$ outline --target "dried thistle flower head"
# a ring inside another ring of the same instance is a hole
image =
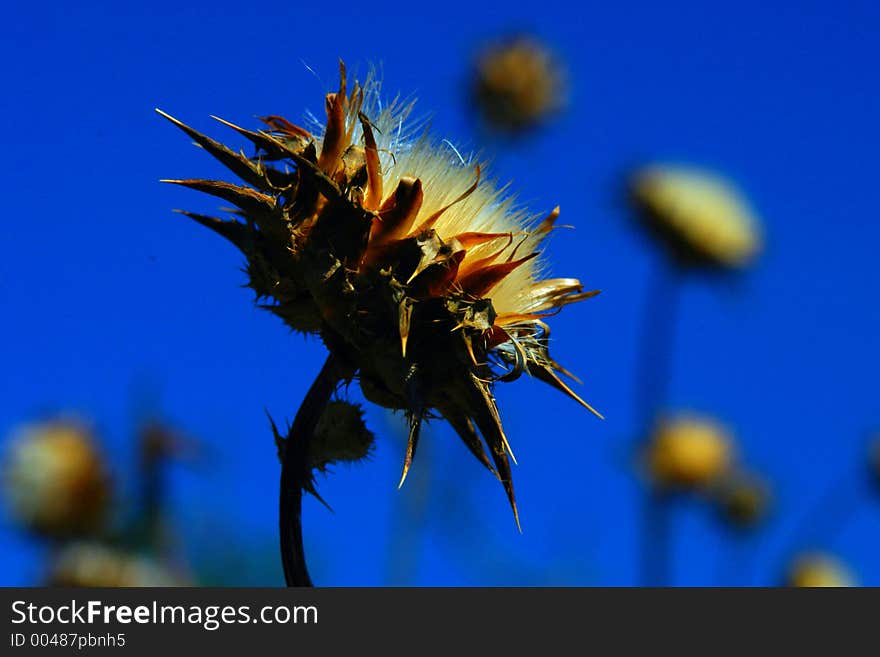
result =
[[[185,586],[188,582],[148,556],[127,552],[96,542],[75,542],[65,546],[53,556],[46,583],[51,586],[76,587],[140,587]]]
[[[109,498],[109,479],[104,462],[95,445],[92,435],[86,427],[76,422],[61,420],[23,426],[12,439],[4,470],[5,490],[13,515],[30,530],[50,537],[61,537],[88,533],[99,529],[104,518]]]
[[[730,470],[733,460],[733,441],[726,429],[714,420],[693,415],[684,415],[674,418],[662,420],[656,430],[648,449],[647,461],[652,480],[660,487],[692,489],[704,489],[715,483]]]
[[[744,529],[754,527],[766,517],[771,503],[771,497],[769,485],[765,481],[753,474],[737,472],[723,478],[714,492],[714,496],[723,520],[727,523],[735,527]]]
[[[852,587],[858,585],[855,577],[849,569],[838,559],[830,555],[821,553],[810,553],[799,556],[795,559],[788,574],[788,585],[795,587]]]
[[[716,175],[699,169],[656,165],[637,170],[630,181],[630,193],[635,204],[650,229],[665,242],[679,262],[734,268],[743,267],[751,263],[761,246],[758,222],[742,196],[730,183]]]
[[[566,93],[564,77],[561,67],[545,46],[531,37],[517,37],[494,45],[484,50],[477,59],[472,82],[474,100],[485,121],[491,126],[504,131],[515,132],[538,125],[564,106]]]
[[[493,395],[494,382],[514,380],[525,372],[551,385],[592,410],[560,377],[568,374],[549,354],[547,317],[567,305],[596,295],[574,278],[540,278],[537,247],[554,227],[559,208],[535,223],[496,188],[482,181],[480,166],[463,160],[455,150],[422,136],[412,137],[404,127],[412,106],[380,105],[374,82],[348,90],[343,66],[339,91],[326,95],[326,125],[308,130],[277,116],[264,117],[265,130],[252,131],[221,121],[256,145],[256,155],[248,157],[163,114],[247,184],[195,179],[168,181],[214,195],[236,206],[240,221],[183,213],[233,242],[246,255],[249,284],[260,298],[272,299],[264,306],[298,331],[320,335],[332,354],[347,365],[369,401],[408,413],[410,431],[401,484],[413,460],[423,419],[436,413],[447,419],[477,459],[501,479],[516,515],[509,460],[512,456]],[[489,445],[489,460],[479,437]]]

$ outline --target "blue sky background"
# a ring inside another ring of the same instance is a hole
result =
[[[380,438],[372,461],[340,470],[320,485],[335,514],[307,499],[304,519],[313,578],[320,584],[636,584],[639,510],[642,489],[633,474],[631,448],[638,435],[633,385],[641,312],[658,253],[642,239],[619,200],[619,173],[642,160],[675,159],[719,168],[741,183],[764,221],[767,247],[756,267],[734,285],[693,280],[685,289],[669,391],[671,407],[715,414],[735,430],[742,457],[774,483],[777,508],[766,529],[744,543],[729,540],[702,505],[683,505],[676,513],[673,578],[677,584],[713,584],[737,562],[743,583],[775,583],[798,526],[830,485],[848,473],[859,486],[867,431],[879,426],[878,193],[880,6],[872,2],[641,2],[598,3],[504,3],[336,3],[332,12],[321,3],[145,3],[139,7],[60,3],[15,3],[1,29],[4,219],[0,224],[0,361],[0,437],[20,423],[62,409],[95,419],[115,463],[123,472],[133,459],[133,409],[148,406],[208,445],[201,463],[172,469],[173,515],[196,563],[210,562],[232,583],[281,583],[275,548],[278,467],[263,410],[291,419],[325,355],[321,344],[292,335],[272,316],[253,307],[234,248],[170,209],[212,210],[217,204],[192,192],[158,184],[163,177],[211,177],[219,166],[152,111],[156,105],[206,132],[236,142],[209,119],[211,113],[250,126],[255,115],[321,113],[324,93],[335,86],[338,57],[363,71],[370,62],[382,63],[386,92],[417,95],[419,112],[432,115],[432,131],[464,148],[481,148],[493,158],[493,176],[513,182],[521,200],[537,213],[561,204],[564,222],[578,227],[551,241],[551,271],[602,289],[600,297],[569,308],[553,320],[556,357],[586,380],[579,390],[608,417],[603,423],[545,385],[525,379],[498,389],[501,411],[520,464],[514,472],[524,532],[517,534],[501,489],[440,423],[424,439],[406,487],[396,491],[403,448],[396,419],[371,408],[368,421]],[[475,126],[463,93],[468,66],[482,42],[513,31],[531,31],[547,41],[568,65],[572,92],[568,110],[548,127],[513,144],[486,138]],[[860,505],[841,533],[816,539],[842,556],[866,583],[880,586],[880,501],[863,486]],[[18,533],[4,515],[0,525],[0,584],[33,583],[40,572],[43,548]]]

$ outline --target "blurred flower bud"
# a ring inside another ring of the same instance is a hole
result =
[[[696,169],[659,165],[642,168],[634,173],[630,182],[630,195],[650,231],[667,246],[678,261],[683,263],[735,268],[744,267],[751,263],[761,246],[758,222],[740,193],[728,182],[714,174]]]
[[[46,423],[25,426],[13,437],[4,468],[4,487],[11,511],[15,518],[32,531],[52,537],[61,537],[86,534],[99,529],[105,516],[109,495],[109,481],[103,460],[97,450],[90,432],[82,425],[69,421],[55,421]]]
[[[818,553],[803,554],[795,559],[788,575],[788,585],[795,587],[850,587],[858,585],[854,576],[845,565],[830,555]]]
[[[509,132],[518,132],[540,124],[564,105],[565,87],[563,74],[557,62],[540,42],[528,37],[517,37],[487,48],[477,59],[473,83],[473,96],[484,120],[493,128]]]
[[[729,469],[733,460],[733,442],[724,427],[712,420],[695,416],[682,416],[661,421],[651,441],[647,459],[652,480],[661,487],[694,489],[707,487],[719,480]]]
[[[189,583],[149,557],[120,550],[98,543],[86,542],[76,542],[66,546],[56,554],[52,561],[47,583],[51,586],[86,587],[138,587],[183,586]]]
[[[770,487],[766,482],[751,474],[736,473],[725,477],[714,492],[716,502],[722,518],[725,522],[735,527],[744,529],[754,527],[766,517],[771,503]]]

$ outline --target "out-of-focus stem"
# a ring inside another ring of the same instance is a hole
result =
[[[679,266],[663,263],[657,269],[649,286],[644,312],[639,363],[640,367],[636,392],[636,408],[639,413],[643,444],[647,447],[659,414],[666,401],[680,293],[681,272]],[[669,584],[670,550],[670,519],[669,496],[650,481],[643,509],[642,522],[640,579],[643,586],[663,586]]]
[[[806,549],[810,550],[820,548],[829,549],[833,543],[843,532],[849,522],[858,510],[862,499],[857,469],[847,467],[843,474],[838,476],[803,517],[792,533],[791,538],[783,555],[783,559],[789,559],[799,551]]]
[[[141,430],[140,443],[140,469],[141,501],[144,529],[151,547],[159,554],[167,551],[167,538],[163,524],[162,511],[165,504],[165,475],[164,468],[167,458],[168,441],[159,425],[155,422],[151,422]]]
[[[394,521],[388,553],[388,560],[386,572],[386,584],[390,586],[413,586],[417,576],[422,543],[425,536],[432,485],[434,481],[433,463],[435,459],[429,454],[426,459],[425,451],[434,449],[432,436],[423,436],[424,445],[420,447],[422,460],[418,471],[409,477],[403,490],[397,491],[397,510],[393,515]]]
[[[307,393],[288,434],[283,453],[279,501],[279,524],[281,557],[286,583],[289,587],[311,587],[312,582],[307,569],[302,536],[301,513],[303,489],[311,475],[309,463],[309,446],[319,419],[337,386],[344,377],[344,369],[337,359],[331,354]]]

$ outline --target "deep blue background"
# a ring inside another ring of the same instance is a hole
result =
[[[320,485],[335,514],[307,500],[305,521],[314,579],[323,584],[635,584],[640,489],[633,475],[631,445],[637,437],[633,383],[641,310],[657,255],[633,227],[618,198],[619,172],[643,159],[672,158],[718,167],[743,185],[765,223],[767,247],[755,269],[732,286],[693,281],[685,292],[670,390],[672,406],[714,413],[735,429],[744,459],[773,480],[778,504],[768,528],[744,548],[725,539],[699,504],[677,515],[674,578],[680,584],[714,584],[736,558],[759,584],[776,581],[795,528],[833,480],[858,471],[868,429],[879,425],[878,194],[880,6],[873,2],[641,2],[599,3],[462,3],[187,3],[186,7],[153,2],[138,8],[22,2],[6,12],[2,31],[3,219],[1,223],[0,436],[22,421],[62,408],[95,418],[119,468],[131,462],[133,409],[145,403],[209,445],[204,462],[172,472],[174,516],[197,561],[211,560],[234,583],[280,583],[274,548],[278,468],[263,409],[290,419],[323,358],[323,346],[289,334],[276,318],[253,308],[235,249],[170,209],[213,210],[216,202],[157,182],[162,177],[210,177],[221,168],[152,111],[157,106],[212,134],[233,140],[207,117],[211,113],[251,126],[255,115],[278,113],[298,121],[307,109],[321,113],[324,93],[335,86],[338,57],[363,71],[370,62],[382,63],[387,93],[417,94],[419,113],[433,115],[432,131],[465,148],[483,148],[494,160],[493,170],[537,213],[561,204],[564,222],[578,226],[550,244],[552,271],[604,289],[600,297],[569,308],[553,320],[556,357],[586,380],[580,391],[609,418],[602,423],[552,389],[527,379],[499,388],[501,410],[520,465],[514,471],[525,532],[517,534],[500,488],[439,424],[423,443],[406,487],[396,491],[403,446],[394,419],[373,408],[368,417],[380,440],[373,461],[341,470]],[[554,47],[569,67],[572,92],[567,112],[545,129],[513,144],[483,137],[462,97],[469,61],[482,42],[512,30],[534,31]],[[843,532],[826,540],[868,583],[880,585],[880,500],[866,498]],[[0,530],[0,584],[30,583],[39,574],[41,551],[4,521]]]

